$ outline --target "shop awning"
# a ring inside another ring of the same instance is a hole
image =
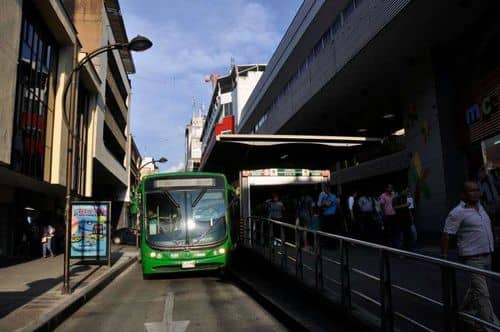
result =
[[[371,144],[380,144],[383,139],[377,138],[350,136],[325,136],[303,135],[263,135],[241,134],[223,134],[216,137],[215,143],[212,149],[202,160],[200,170],[227,173],[243,170],[266,168],[297,168],[320,169],[331,169],[336,161],[342,160],[350,156],[363,146]]]

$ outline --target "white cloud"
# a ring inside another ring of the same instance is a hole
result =
[[[169,172],[171,172],[184,171],[185,167],[185,163],[183,162],[179,162],[179,163],[173,166],[168,167],[166,171]]]
[[[199,107],[203,102],[206,106],[210,103],[211,91],[210,83],[204,83],[204,76],[216,71],[223,75],[228,72],[232,56],[236,63],[266,63],[277,45],[293,13],[293,7],[289,11],[286,23],[282,7],[294,6],[302,0],[287,1],[285,6],[281,1],[218,0],[214,1],[195,0],[185,1],[148,1],[148,6],[132,0],[121,0],[121,4],[128,35],[133,36],[137,34],[148,36],[155,45],[146,52],[133,54],[137,72],[136,79],[131,75],[133,90],[131,112],[131,128],[142,154],[155,157],[164,156],[174,165],[168,169],[184,168],[184,129],[194,111],[192,107],[192,97],[196,99]]]

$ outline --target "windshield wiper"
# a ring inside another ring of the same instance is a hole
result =
[[[208,188],[203,188],[200,192],[195,199],[192,204],[192,207],[195,207],[201,199],[204,194],[206,193],[207,189]]]
[[[208,230],[197,238],[194,242],[194,244],[196,244],[198,243],[212,231],[216,225],[220,223],[220,222],[225,220],[225,216],[222,216],[218,218]]]

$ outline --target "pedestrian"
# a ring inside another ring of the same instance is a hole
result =
[[[404,239],[404,243],[407,249],[411,251],[415,251],[416,247],[416,234],[413,233],[412,229],[413,221],[408,200],[408,194],[409,190],[407,188],[402,191],[400,195],[394,197],[393,202],[393,207],[396,212],[396,216],[394,225],[393,230],[393,242],[396,243],[395,247],[401,247],[402,241]]]
[[[372,218],[373,218],[376,231],[374,234],[375,240],[377,243],[382,244],[384,240],[384,228],[383,215],[382,208],[380,202],[380,197],[378,196],[374,193],[372,193],[371,196],[372,199],[374,204],[374,208]]]
[[[281,201],[278,193],[272,193],[272,198],[265,201],[265,205],[267,216],[267,218],[277,221],[284,222],[285,204]],[[264,222],[263,229],[264,233],[262,234],[263,238],[265,244],[270,243],[267,241],[274,241],[269,238],[269,232],[271,229],[268,227],[272,227],[272,231],[274,238],[280,233],[280,227],[276,224],[271,222],[265,221],[261,221]],[[290,238],[290,235],[285,227],[285,238],[286,240]]]
[[[311,196],[303,191],[297,202],[297,206],[296,213],[298,222],[300,226],[309,229],[311,229],[312,218],[313,214],[314,202]],[[308,240],[308,232],[303,232],[303,242],[305,247],[309,247]]]
[[[398,243],[394,243],[394,235],[393,235],[396,219],[396,213],[393,207],[392,203],[394,196],[392,184],[388,184],[385,189],[384,193],[380,196],[379,201],[383,217],[384,232],[385,242],[387,245],[391,245],[397,248]]]
[[[317,205],[321,211],[321,220],[320,229],[325,232],[331,233],[335,233],[340,234],[340,226],[338,223],[337,216],[338,200],[336,196],[331,191],[331,187],[328,183],[320,194],[318,198]],[[330,240],[325,242],[331,242]]]
[[[273,193],[272,195],[272,199],[267,201],[268,213],[268,217],[271,219],[279,221],[283,221],[284,211],[285,213],[285,207],[281,200],[280,199],[278,194],[277,193]]]
[[[492,232],[491,221],[488,215],[480,202],[480,190],[478,184],[472,181],[466,181],[463,187],[462,199],[458,205],[450,211],[446,219],[441,242],[442,252],[443,258],[447,259],[449,246],[449,236],[456,236],[459,257],[465,264],[479,269],[490,270],[491,266],[492,255],[494,251],[494,241]],[[490,300],[489,290],[485,276],[478,274],[472,273],[470,284],[465,296],[462,309],[488,322],[499,325],[500,323],[495,313]]]
[[[27,233],[24,230],[21,235],[20,242],[20,243],[17,248],[17,252],[22,259],[27,260],[30,258],[30,247]]]
[[[362,193],[359,198],[357,203],[359,211],[358,221],[363,231],[361,235],[362,239],[367,240],[373,242],[375,239],[376,231],[375,222],[373,217],[375,210],[375,203],[373,198],[365,193]]]
[[[411,222],[408,235],[408,241],[412,241],[413,247],[409,250],[416,251],[418,235],[417,236],[417,231],[415,223],[415,203],[413,197],[409,188],[406,188],[407,194],[407,199],[408,207],[410,214],[410,220]]]
[[[358,192],[354,189],[348,197],[347,202],[347,206],[348,212],[347,216],[349,228],[352,232],[352,236],[355,237],[361,238],[363,231],[362,226],[359,219],[359,205],[357,204],[358,200]]]
[[[42,248],[43,258],[47,258],[47,251],[49,252],[51,257],[55,256],[52,250],[52,239],[54,236],[55,232],[55,228],[53,227],[49,224],[49,225],[43,227],[43,232],[41,241],[42,243]]]

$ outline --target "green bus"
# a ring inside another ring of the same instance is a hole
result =
[[[143,275],[145,279],[154,274],[199,270],[224,270],[228,265],[230,253],[232,248],[231,225],[231,206],[234,201],[235,195],[234,189],[228,184],[224,174],[201,172],[176,172],[174,173],[162,173],[146,176],[141,182],[137,196],[140,213],[140,240]]]

